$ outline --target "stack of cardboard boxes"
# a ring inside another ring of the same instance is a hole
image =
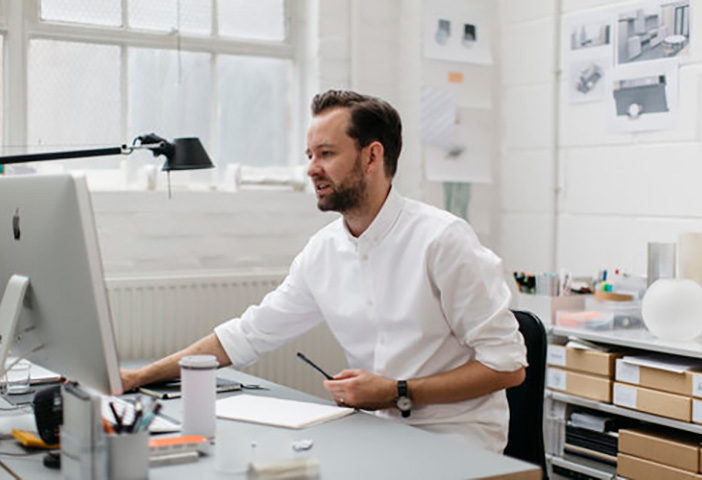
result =
[[[635,429],[620,429],[619,434],[619,451],[617,459],[617,475],[632,480],[664,479],[671,480],[702,480],[700,473],[700,454],[699,437],[678,432],[665,431],[655,428],[639,428]]]
[[[621,353],[606,349],[586,349],[573,346],[550,344],[548,348],[547,363],[547,388],[560,391],[601,402],[612,403],[612,387],[615,369],[615,360],[621,357]]]
[[[613,389],[613,403],[619,406],[690,423],[693,419],[693,395],[702,397],[695,387],[702,382],[701,368],[698,360],[684,359],[668,356],[656,355],[625,356],[616,361],[615,383]]]

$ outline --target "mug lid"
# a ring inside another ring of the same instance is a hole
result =
[[[193,355],[184,357],[179,361],[179,365],[183,368],[190,369],[210,369],[217,368],[219,364],[215,356],[213,355]]]

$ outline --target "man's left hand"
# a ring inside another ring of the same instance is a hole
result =
[[[338,405],[367,410],[375,410],[393,407],[397,393],[396,381],[375,375],[365,370],[357,369],[346,369],[334,376],[333,380],[324,380],[324,386],[332,395]]]

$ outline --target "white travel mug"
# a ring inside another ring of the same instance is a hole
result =
[[[215,403],[216,399],[216,371],[218,363],[214,355],[193,355],[182,358],[179,363],[181,370],[181,388],[183,407],[183,416],[182,431],[183,435],[202,435],[209,438],[214,438],[216,429]]]

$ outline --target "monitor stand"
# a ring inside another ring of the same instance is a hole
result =
[[[5,365],[10,348],[15,337],[15,332],[17,324],[23,305],[30,282],[28,277],[15,274],[10,277],[0,304],[0,378],[5,374]]]

